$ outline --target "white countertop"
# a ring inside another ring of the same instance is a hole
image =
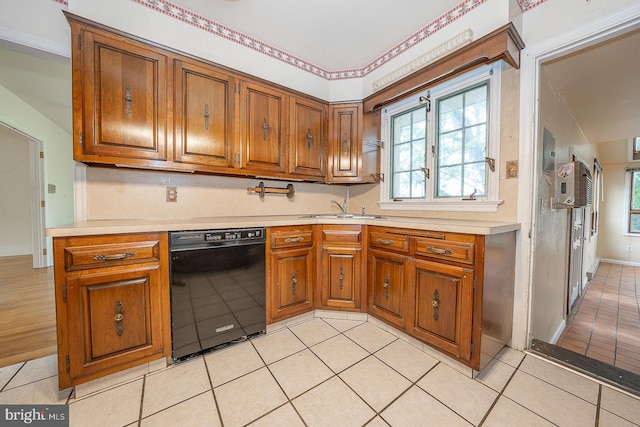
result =
[[[88,235],[133,233],[234,228],[264,226],[264,227],[312,224],[363,224],[412,229],[485,235],[498,234],[521,229],[519,223],[490,221],[483,221],[437,218],[428,218],[389,216],[374,219],[314,218],[301,214],[295,215],[216,217],[189,218],[179,219],[151,220],[132,219],[124,220],[94,220],[53,227],[46,230],[46,235],[53,237],[81,236]]]

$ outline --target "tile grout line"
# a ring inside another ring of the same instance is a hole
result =
[[[140,404],[137,423],[138,427],[142,426],[141,425],[143,412],[144,399],[144,395],[146,387],[146,382],[147,374],[145,374],[142,379],[142,388],[140,400]]]
[[[595,418],[595,422],[594,427],[598,427],[600,422],[600,418],[601,402],[603,386],[602,384],[599,384],[598,390],[598,394],[596,408]]]
[[[202,357],[205,368],[205,372],[206,371],[210,387],[210,390],[212,394],[216,408],[216,409],[220,423],[221,426],[225,426],[223,421],[222,416],[216,395],[213,384],[210,371],[209,370],[206,358],[203,354]]]
[[[519,370],[526,357],[526,355],[522,358],[509,377],[509,378],[499,392],[496,398],[479,423],[477,427],[482,427],[484,423],[497,403],[503,395],[507,387],[512,380],[515,375]],[[519,405],[518,401],[513,403],[515,403]],[[504,361],[500,363],[505,363]]]

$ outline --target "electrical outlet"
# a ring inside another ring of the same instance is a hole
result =
[[[177,198],[178,194],[177,191],[177,187],[166,186],[166,202],[177,202]]]
[[[627,248],[627,252],[632,252],[633,249],[631,245],[628,245]]]

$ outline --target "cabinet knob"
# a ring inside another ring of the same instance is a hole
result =
[[[340,266],[339,281],[339,289],[342,290],[343,290],[344,284],[344,275],[343,266]]]
[[[205,130],[208,130],[209,128],[209,116],[210,118],[209,108],[208,104],[205,104],[204,109],[204,124]]]
[[[132,113],[132,93],[131,88],[128,84],[125,89],[125,98],[124,96],[125,102],[125,110],[127,117],[131,117]]]
[[[111,261],[127,259],[133,257],[135,257],[136,253],[132,252],[126,252],[126,253],[110,255],[104,255],[106,254],[98,255],[94,256],[93,259],[97,261]]]
[[[384,290],[385,288],[385,299],[388,300],[389,298],[390,279],[390,275],[386,273],[385,277],[385,281],[383,284]]]
[[[377,238],[379,239],[376,239],[377,242],[384,245],[393,245],[395,242],[393,240],[389,240],[383,239]]]
[[[433,253],[437,254],[446,255],[450,255],[454,252],[448,249],[443,249],[435,247],[426,247],[426,250]]]
[[[433,310],[433,319],[437,321],[439,316],[439,292],[437,288],[434,292],[434,298],[432,302]]]
[[[292,270],[291,276],[291,290],[292,294],[294,294],[296,293],[297,281],[297,275],[296,270]]]
[[[307,145],[310,150],[313,142],[313,136],[311,132],[311,131],[310,127],[308,130],[307,137]]]
[[[263,140],[266,140],[267,138],[267,132],[269,128],[269,126],[266,117],[264,118],[263,119],[262,127],[263,131]]]
[[[114,319],[116,323],[116,332],[119,337],[122,336],[123,332],[123,327],[122,322],[124,318],[124,317],[122,313],[122,303],[119,299],[115,304],[115,308],[116,314]]]

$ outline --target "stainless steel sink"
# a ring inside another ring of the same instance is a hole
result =
[[[379,215],[357,214],[313,214],[311,215],[306,215],[301,217],[304,218],[328,219],[385,219],[387,218]]]

